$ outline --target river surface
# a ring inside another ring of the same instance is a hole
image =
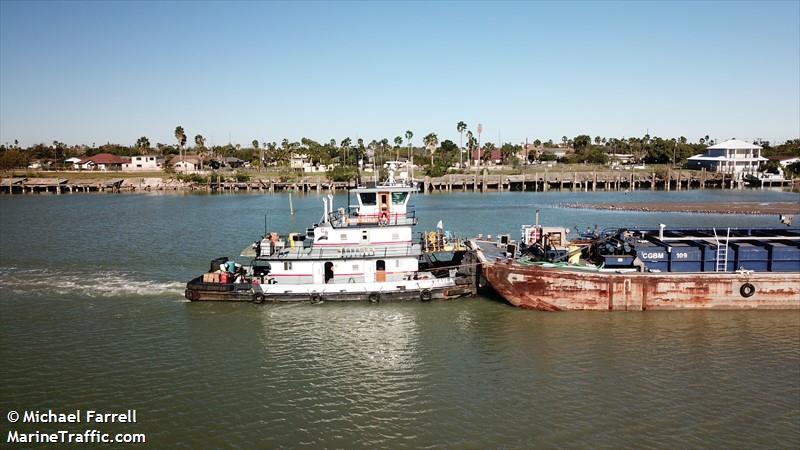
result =
[[[446,302],[312,305],[192,304],[181,298],[185,281],[206,270],[213,256],[233,256],[264,232],[265,215],[270,231],[302,230],[322,215],[322,196],[293,196],[294,215],[288,215],[288,195],[90,194],[0,196],[0,430],[4,443],[9,432],[99,429],[104,432],[146,433],[148,448],[715,448],[800,448],[800,311],[547,313],[516,309],[495,298],[480,297]],[[533,222],[536,208],[544,225],[586,226],[778,226],[777,217],[557,209],[558,204],[580,202],[799,201],[798,194],[772,191],[708,191],[593,193],[465,193],[414,197],[421,232],[442,219],[446,228],[468,235],[510,233],[517,237],[520,224]],[[137,409],[137,424],[9,424],[7,411],[48,410],[59,412],[90,409],[112,412]],[[337,195],[337,207],[347,203],[346,195]]]

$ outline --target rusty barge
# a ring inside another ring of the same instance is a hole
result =
[[[667,229],[662,225],[658,230],[618,229],[589,232],[568,240],[569,229],[531,225],[522,227],[522,241],[513,241],[506,235],[495,241],[472,239],[469,243],[479,264],[482,280],[513,305],[524,308],[548,311],[580,310],[627,311],[706,309],[734,310],[749,309],[800,309],[800,228],[749,228]]]

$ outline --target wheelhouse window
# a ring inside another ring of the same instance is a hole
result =
[[[367,206],[373,206],[377,204],[377,198],[376,193],[361,193],[359,194],[360,200],[362,205]]]
[[[403,205],[408,195],[408,192],[394,192],[391,194],[392,200],[392,204],[397,205]]]

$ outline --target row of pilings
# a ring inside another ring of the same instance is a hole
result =
[[[548,172],[513,175],[492,174],[486,170],[467,175],[461,174],[453,174],[435,178],[425,177],[422,187],[423,193],[469,191],[477,192],[496,191],[524,191],[543,192],[558,190],[595,192],[599,190],[612,191],[655,190],[673,191],[713,188],[718,189],[735,189],[744,187],[747,183],[742,179],[729,174],[701,171],[686,172],[679,170],[667,170],[664,176],[654,173],[610,171],[596,172]],[[765,187],[793,186],[792,180],[760,182]]]
[[[737,189],[747,185],[742,179],[729,174],[701,171],[668,170],[657,173],[614,171],[574,172],[562,171],[505,175],[493,173],[485,169],[466,174],[450,174],[440,177],[415,179],[422,193],[446,192],[529,191],[533,192],[562,191],[609,191],[662,190],[666,191],[696,189]],[[298,181],[287,181],[257,178],[244,181],[226,181],[220,176],[210,176],[205,183],[199,183],[157,178],[75,179],[11,177],[0,179],[0,193],[15,194],[53,193],[126,192],[195,191],[217,193],[243,191],[251,191],[267,193],[286,192],[312,193],[344,191],[357,187],[356,181],[336,182],[319,178],[305,178]],[[761,181],[761,186],[789,187],[800,190],[800,180],[785,180],[781,181]]]

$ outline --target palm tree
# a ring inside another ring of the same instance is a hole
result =
[[[467,124],[463,121],[459,121],[457,124],[457,131],[458,131],[460,135],[459,158],[459,168],[462,168],[463,164],[462,152],[463,148],[463,133],[466,129],[467,128]]]
[[[438,137],[435,133],[431,132],[423,138],[425,145],[430,151],[431,162],[431,166],[433,166],[433,160],[435,149],[438,144]]]
[[[408,158],[410,162],[413,158],[412,149],[412,139],[414,134],[411,130],[407,130],[405,134],[406,141],[408,142],[408,147],[409,151],[408,152]]]
[[[357,147],[355,160],[356,164],[358,164],[358,160],[363,158],[364,153],[365,153],[364,141],[362,138],[358,138],[357,141]]]
[[[184,160],[183,153],[183,149],[186,142],[186,136],[183,127],[179,125],[175,129],[174,135],[179,145],[181,162]]]
[[[373,164],[375,164],[375,157],[377,153],[378,146],[378,142],[375,139],[371,140],[367,146],[367,155],[368,159],[372,159]]]
[[[389,146],[389,142],[388,138],[383,138],[378,142],[383,158],[384,163],[386,159],[386,151],[388,150]]]
[[[469,152],[469,159],[471,160],[472,156],[472,152],[474,148],[475,144],[475,139],[473,134],[472,131],[467,131],[467,137],[468,145],[467,145]]]
[[[251,143],[253,149],[257,149],[259,148],[259,144],[258,140],[254,139],[253,139]]]
[[[343,167],[346,166],[349,155],[349,151],[352,141],[349,137],[345,137],[340,143],[340,147],[342,151],[344,154],[344,160]]]
[[[396,152],[396,156],[395,161],[399,160],[399,149],[401,146],[403,142],[403,138],[400,136],[396,136],[394,139],[395,148]]]
[[[205,159],[206,154],[205,149],[205,139],[202,135],[198,134],[194,137],[195,144],[197,149],[196,151],[201,158],[201,159]]]
[[[142,154],[146,154],[146,152],[149,148],[150,147],[150,143],[147,137],[143,136],[138,139],[136,143],[136,147],[139,149],[139,153]]]

